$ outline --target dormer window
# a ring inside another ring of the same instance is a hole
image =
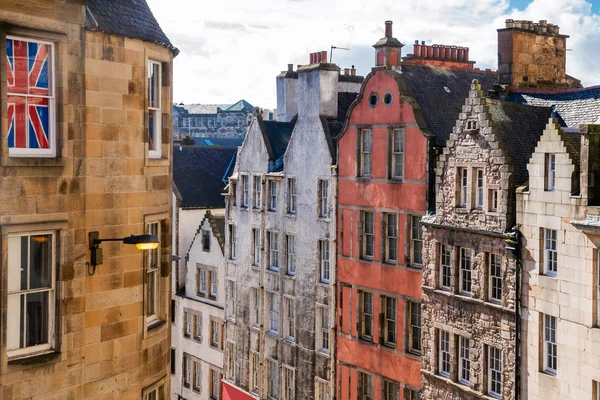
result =
[[[469,131],[475,131],[479,128],[478,127],[477,121],[473,120],[467,120],[466,125],[466,130]]]

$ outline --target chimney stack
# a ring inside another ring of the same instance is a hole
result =
[[[381,39],[373,46],[376,50],[376,67],[384,66],[389,68],[396,67],[400,65],[402,43],[392,36],[392,29],[393,21],[385,21],[385,37]]]
[[[392,32],[392,28],[393,22],[388,20],[389,21],[385,21],[385,37],[387,38],[391,38],[393,37]]]
[[[459,69],[473,69],[474,62],[469,60],[469,49],[465,47],[433,44],[426,46],[425,41],[421,41],[421,45],[417,39],[414,44],[414,49],[413,54],[409,54],[403,59],[402,63],[406,65],[423,64],[435,66]]]

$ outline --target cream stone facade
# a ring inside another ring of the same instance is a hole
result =
[[[550,119],[529,162],[529,185],[519,189],[517,200],[517,221],[523,236],[522,245],[523,274],[522,345],[523,349],[522,398],[530,400],[575,399],[597,399],[600,394],[600,372],[599,265],[598,261],[600,241],[600,203],[593,198],[597,190],[598,156],[600,149],[600,125],[581,125],[578,130],[560,128],[557,119]]]
[[[166,39],[156,45],[150,37],[123,36],[107,27],[98,10],[103,7],[120,7],[116,1],[32,1],[3,3],[0,7],[0,49],[5,59],[0,70],[0,88],[2,104],[0,168],[0,270],[1,284],[0,399],[68,399],[73,398],[136,399],[167,395],[169,388],[169,319],[171,199],[171,118],[172,60],[177,51]],[[159,250],[143,253],[134,247],[116,242],[102,243],[103,263],[94,269],[91,265],[88,232],[98,231],[101,238],[118,238],[151,232],[159,235]],[[160,89],[154,109],[155,148],[149,148],[148,61],[155,61],[160,73],[156,81]],[[22,125],[11,107],[23,93],[23,85],[29,85],[28,100],[28,126]],[[136,6],[108,16],[116,21],[134,11],[140,19],[155,19],[146,5]],[[26,59],[17,50],[29,52],[29,72]],[[29,131],[27,140],[20,135]]]

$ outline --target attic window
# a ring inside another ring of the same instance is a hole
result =
[[[473,120],[468,120],[466,126],[466,130],[474,131],[475,130],[478,128],[477,125],[477,121]]]
[[[384,96],[384,101],[385,105],[390,105],[392,103],[393,99],[393,98],[392,94],[388,92]]]
[[[450,88],[449,90],[448,86],[444,86],[444,89],[447,93],[451,93]]]
[[[202,235],[202,243],[203,251],[207,251],[206,252],[210,251],[210,231],[203,230]]]
[[[377,105],[378,101],[378,97],[376,93],[371,93],[370,97],[369,98],[369,104],[371,107],[375,107]]]

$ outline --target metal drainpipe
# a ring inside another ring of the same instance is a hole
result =
[[[516,269],[516,287],[515,294],[516,298],[515,307],[515,327],[516,331],[515,356],[515,400],[519,400],[520,396],[520,378],[521,356],[520,351],[521,329],[521,281],[520,277],[522,272],[521,255],[521,250],[520,241],[521,243],[520,233],[517,229]]]
[[[331,226],[330,229],[333,233],[332,238],[332,244],[330,254],[331,260],[330,265],[333,266],[330,278],[332,282],[330,285],[330,296],[331,300],[330,315],[330,345],[331,349],[330,360],[330,398],[335,400],[337,391],[336,389],[336,352],[337,330],[337,242],[337,204],[338,198],[337,175],[337,166],[333,165],[331,168],[331,182],[333,187],[330,211]]]
[[[265,320],[265,313],[264,311],[266,303],[264,286],[266,265],[265,248],[264,246],[266,237],[265,226],[265,214],[263,204],[264,203],[266,208],[266,203],[265,198],[267,193],[263,191],[263,186],[266,181],[264,175],[261,175],[261,183],[260,187],[261,193],[261,204],[259,204],[259,210],[261,222],[260,228],[261,250],[260,259],[261,263],[259,277],[259,287],[261,303],[259,313],[260,313],[259,338],[259,382],[263,381],[265,371],[264,354],[264,347],[265,334],[264,330]],[[265,390],[264,385],[259,385],[259,398],[262,398],[262,394]],[[249,205],[251,213],[254,212],[252,203]],[[265,196],[262,195],[264,192]]]

